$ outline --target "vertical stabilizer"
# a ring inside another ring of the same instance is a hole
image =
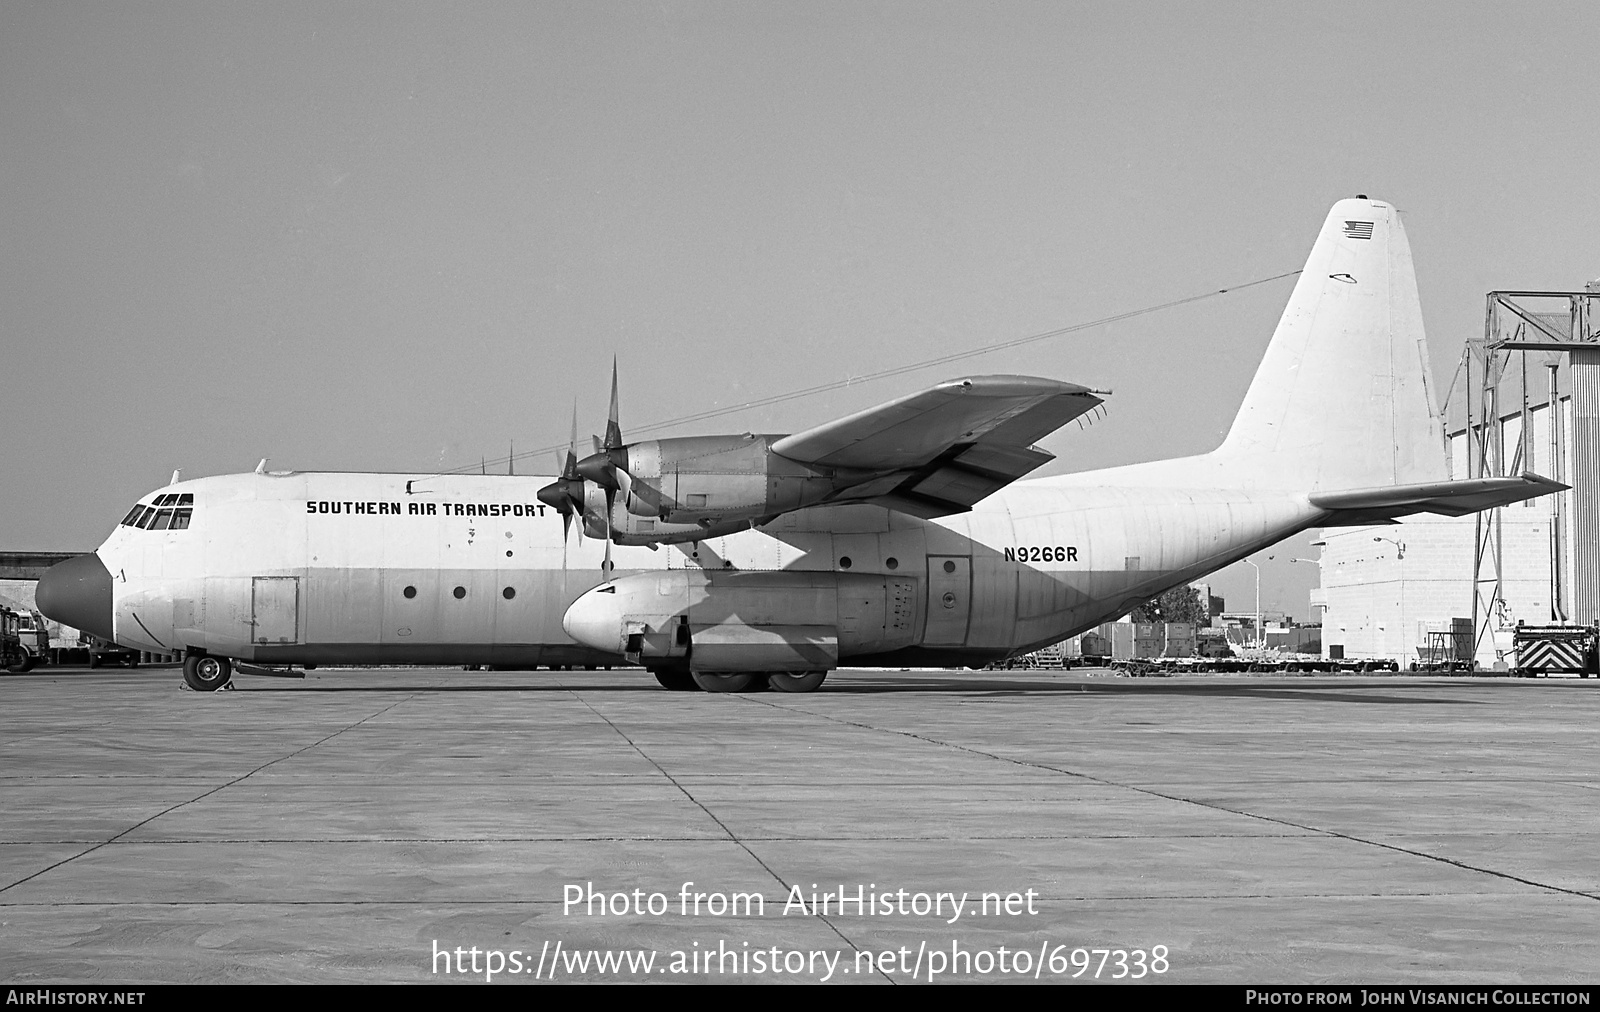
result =
[[[1329,491],[1446,480],[1447,469],[1410,249],[1396,209],[1384,202],[1361,198],[1338,201],[1329,213],[1240,410],[1217,456],[1251,484],[1311,491]]]

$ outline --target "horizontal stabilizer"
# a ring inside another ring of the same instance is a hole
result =
[[[1461,516],[1487,509],[1504,506],[1567,489],[1568,485],[1531,473],[1517,477],[1500,477],[1424,483],[1334,492],[1316,492],[1309,497],[1312,505],[1334,514],[1326,523],[1333,526],[1380,522],[1418,513],[1431,513],[1449,516]]]

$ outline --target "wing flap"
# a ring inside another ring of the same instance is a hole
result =
[[[1571,487],[1530,472],[1517,477],[1501,477],[1425,483],[1335,492],[1315,492],[1309,497],[1312,505],[1334,513],[1329,525],[1344,523],[1371,523],[1422,512],[1458,516],[1519,502]]]
[[[1052,459],[1053,455],[1036,447],[1006,446],[986,443],[954,446],[930,465],[910,472],[897,472],[845,490],[838,501],[864,501],[926,519],[967,511],[976,503]]]
[[[1003,477],[1008,481],[1015,480],[1053,459],[1054,455],[1036,447],[1025,445],[1017,446],[1005,445],[988,441],[974,444],[955,457],[953,463],[967,470]]]

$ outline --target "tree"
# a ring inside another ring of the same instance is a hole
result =
[[[1131,616],[1135,622],[1170,622],[1191,623],[1197,626],[1207,625],[1206,610],[1199,591],[1193,587],[1181,586],[1170,590],[1134,609]]]

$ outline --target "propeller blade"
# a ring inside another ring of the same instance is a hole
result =
[[[603,445],[603,449],[615,449],[624,445],[620,430],[619,417],[618,372],[617,360],[614,355],[611,391],[611,396],[605,440]]]
[[[569,478],[578,477],[578,473],[576,469],[577,455],[578,420],[577,407],[577,402],[574,398],[570,439],[566,459],[561,476]]]
[[[615,490],[611,488],[606,488],[606,506],[605,523],[606,541],[602,566],[602,576],[605,581],[610,581],[614,567],[612,560],[613,531],[611,518],[615,500]]]

